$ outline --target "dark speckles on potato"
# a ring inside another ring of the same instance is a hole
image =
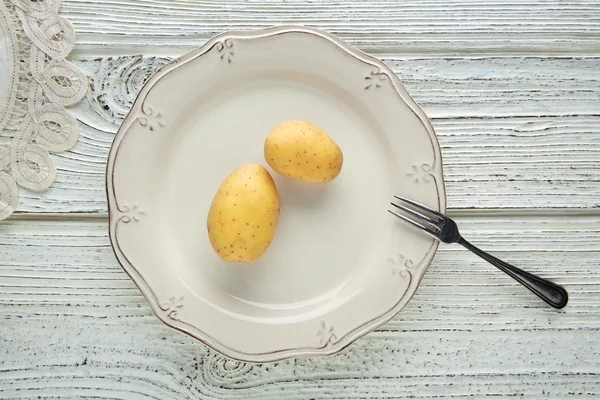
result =
[[[264,144],[264,155],[268,163],[274,170],[283,175],[300,181],[320,183],[331,181],[340,174],[343,163],[343,154],[339,146],[320,128],[307,122],[298,120],[290,120],[276,126],[267,137]]]
[[[223,260],[231,262],[250,262],[260,257],[267,249],[271,243],[275,234],[279,215],[279,199],[276,187],[270,174],[265,168],[258,164],[246,164],[236,170],[226,178],[217,192],[212,202],[207,219],[207,226],[210,242],[214,250]]]

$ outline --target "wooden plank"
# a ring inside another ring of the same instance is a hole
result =
[[[365,0],[345,1],[343,5],[335,1],[274,1],[264,2],[236,0],[223,3],[218,1],[128,0],[97,1],[89,0],[71,0],[63,4],[61,13],[73,23],[78,35],[76,54],[114,55],[152,52],[163,55],[198,46],[214,34],[231,29],[250,29],[282,24],[310,25],[327,30],[342,37],[362,49],[374,53],[386,53],[392,50],[405,55],[508,54],[578,55],[597,54],[600,47],[600,22],[597,17],[600,7],[596,1],[509,1],[489,0],[474,2],[459,0],[443,0],[399,2]]]
[[[138,290],[117,264],[108,243],[106,222],[101,219],[34,220],[29,218],[8,220],[0,228],[0,393],[3,398],[55,397],[76,398],[96,396],[119,399],[256,398],[260,399],[454,397],[494,395],[533,398],[562,398],[572,395],[592,398],[600,396],[600,334],[600,269],[600,214],[572,212],[549,219],[549,214],[510,216],[474,212],[456,217],[465,236],[498,256],[565,285],[570,290],[570,304],[562,311],[552,310],[505,275],[460,247],[442,246],[415,297],[401,314],[372,334],[365,336],[338,357],[290,360],[274,364],[253,365],[227,360],[186,336],[168,329],[157,320]]]
[[[600,101],[600,79],[596,72],[600,66],[600,58],[511,58],[405,59],[396,57],[385,60],[401,78],[409,90],[429,115],[438,134],[444,159],[449,207],[454,209],[471,208],[504,208],[527,207],[540,208],[573,207],[593,208],[600,206],[600,115],[595,107]],[[92,88],[83,102],[70,110],[80,119],[82,136],[75,150],[57,155],[58,180],[50,190],[41,194],[22,190],[18,212],[66,213],[70,212],[106,214],[104,181],[105,165],[112,138],[143,82],[170,59],[157,57],[123,57],[75,61],[88,74]]]

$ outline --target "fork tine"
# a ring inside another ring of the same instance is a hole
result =
[[[421,204],[400,196],[394,195],[395,198],[411,205],[424,212],[430,213],[431,214],[441,219],[435,222],[441,222],[439,221],[444,220],[445,216],[437,211],[433,210],[428,207]]]
[[[413,209],[404,205],[393,203],[391,203],[391,205],[403,211],[404,212],[409,214],[420,220],[424,220],[431,224],[437,228],[439,223],[441,222],[441,220],[437,218],[435,219],[426,213],[425,212],[421,213],[416,210]]]
[[[395,212],[391,210],[388,210],[388,212],[397,217],[409,223],[415,227],[423,231],[438,240],[440,239],[436,236],[436,232],[429,227],[422,225],[408,217],[404,215]]]

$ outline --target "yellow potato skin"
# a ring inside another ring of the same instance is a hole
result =
[[[341,171],[343,163],[343,154],[339,146],[320,128],[307,122],[299,120],[290,120],[277,125],[266,138],[264,145],[264,153],[266,161],[274,170],[287,177],[306,182],[321,183],[329,182],[338,176]]]
[[[269,247],[274,237],[278,221],[280,206],[278,193],[272,177],[266,169],[259,164],[246,164],[237,169],[225,179],[219,188],[211,204],[207,220],[207,226],[210,243],[217,254],[224,260],[230,262],[250,262],[259,258]]]

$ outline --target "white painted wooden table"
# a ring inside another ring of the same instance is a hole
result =
[[[66,0],[60,12],[74,24],[79,40],[70,58],[89,75],[91,88],[85,100],[72,110],[80,122],[83,136],[75,149],[57,157],[59,180],[46,194],[22,193],[18,212],[0,226],[0,398],[90,397],[123,399],[256,398],[264,399],[452,397],[599,398],[600,388],[600,3],[593,1],[373,1],[274,1],[110,0]],[[457,219],[465,236],[504,259],[567,286],[572,300],[564,311],[553,311],[501,272],[459,247],[442,246],[415,297],[400,315],[341,354],[332,358],[292,360],[270,365],[251,365],[227,360],[192,339],[162,325],[116,261],[108,242],[104,180],[105,160],[114,134],[142,82],[165,62],[203,43],[210,35],[233,28],[251,28],[284,23],[307,24],[328,30],[389,63],[432,119],[443,150],[450,214]]]

